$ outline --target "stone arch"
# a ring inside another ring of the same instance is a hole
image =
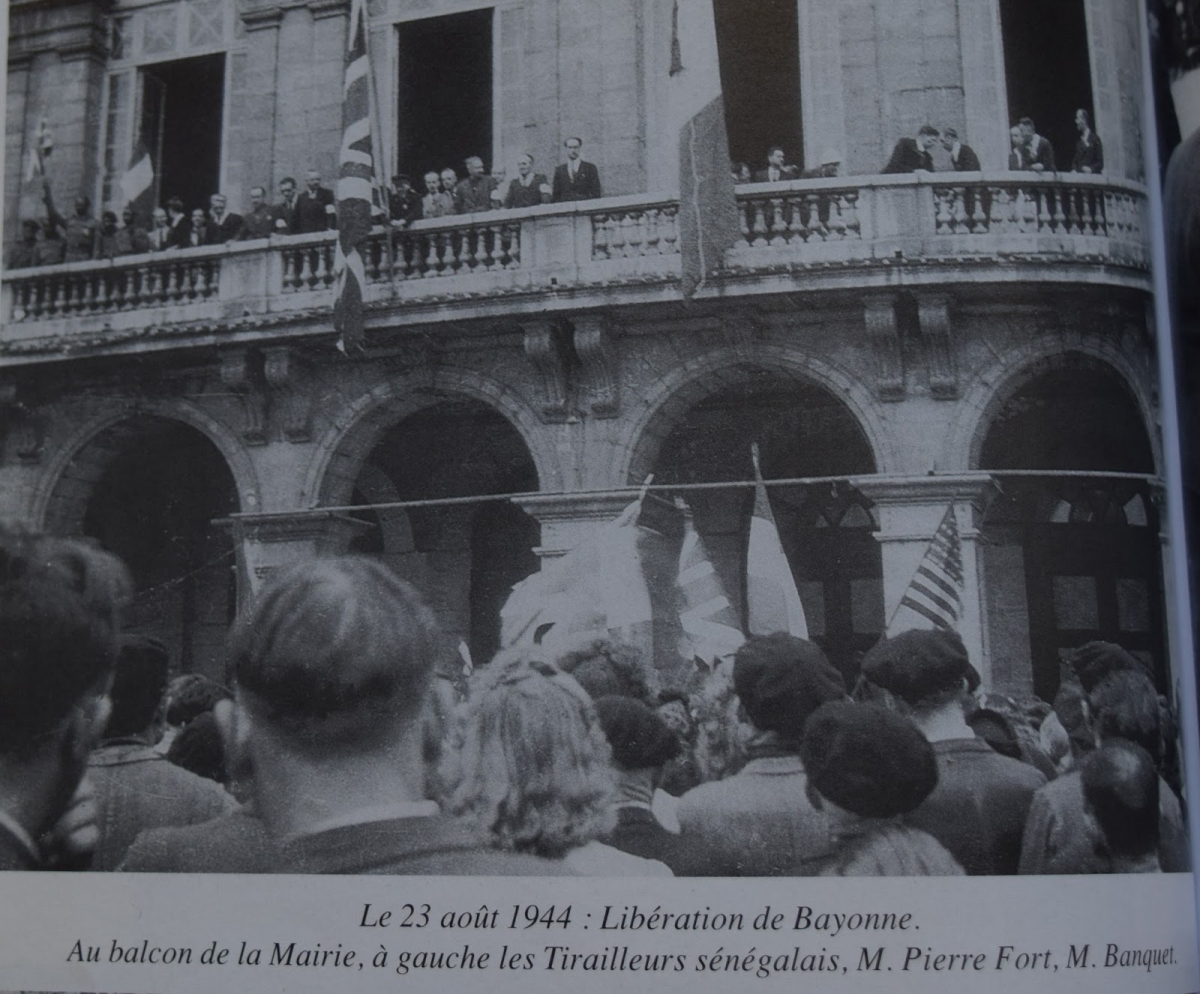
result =
[[[1020,390],[1048,372],[1066,369],[1090,369],[1108,374],[1127,391],[1141,415],[1156,470],[1162,473],[1162,455],[1157,413],[1145,375],[1116,344],[1098,341],[1075,342],[1066,347],[1060,339],[1043,338],[1030,343],[1021,350],[1003,355],[978,374],[965,393],[962,402],[963,416],[954,420],[947,442],[948,467],[979,468],[984,443],[996,417]]]
[[[747,358],[742,350],[732,347],[720,348],[689,361],[662,378],[647,394],[637,416],[631,419],[617,448],[618,463],[613,477],[623,483],[639,483],[652,470],[664,441],[695,405],[719,391],[742,384],[761,374],[775,374],[803,385],[820,387],[844,404],[869,445],[877,473],[896,471],[896,455],[888,438],[883,418],[867,386],[828,363],[780,346],[759,345],[753,358]]]
[[[316,506],[336,506],[346,504],[365,461],[385,431],[416,412],[445,400],[458,398],[477,400],[495,410],[509,422],[521,437],[535,466],[542,490],[561,488],[561,474],[551,447],[544,442],[539,421],[533,410],[509,388],[490,378],[470,370],[443,368],[432,372],[414,373],[383,382],[352,401],[335,417],[333,425],[316,443],[316,454],[306,478],[302,496]]]
[[[81,425],[59,446],[56,456],[49,461],[40,486],[34,493],[31,517],[37,528],[60,533],[77,531],[92,490],[114,458],[153,421],[173,421],[193,428],[210,441],[222,457],[233,478],[241,512],[251,512],[259,509],[260,489],[257,473],[249,456],[232,431],[197,404],[184,400],[142,400],[107,412]]]

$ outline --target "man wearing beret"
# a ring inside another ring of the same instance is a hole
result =
[[[910,708],[913,721],[933,746],[938,761],[938,783],[927,799],[908,816],[908,823],[929,833],[943,844],[970,875],[1016,874],[1020,857],[1022,833],[1034,792],[1047,782],[1045,776],[1030,765],[998,753],[975,735],[965,718],[965,707],[980,681],[960,637],[955,632],[912,630],[878,643],[863,659],[863,675],[867,680],[892,694]]]
[[[755,733],[748,746],[749,762],[733,777],[697,786],[682,797],[678,811],[683,843],[705,847],[710,875],[745,876],[809,875],[816,872],[832,852],[828,818],[808,799],[806,773],[799,751],[806,719],[823,703],[846,698],[843,678],[817,645],[782,632],[749,638],[736,653],[733,672],[734,689]]]

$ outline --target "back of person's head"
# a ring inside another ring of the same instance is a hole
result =
[[[222,784],[226,782],[226,772],[223,741],[215,715],[210,711],[201,714],[179,731],[172,741],[167,753],[167,759],[173,764],[197,775]]]
[[[1067,735],[1072,754],[1077,757],[1091,751],[1095,746],[1095,734],[1092,728],[1092,717],[1086,694],[1078,680],[1062,680],[1056,693],[1053,703],[1053,710]]]
[[[844,698],[846,694],[844,679],[817,644],[782,632],[753,636],[737,649],[734,660],[733,686],[749,719],[758,730],[774,732],[787,742],[799,743],[808,716],[824,703]]]
[[[189,673],[176,678],[168,685],[167,693],[166,722],[172,726],[179,727],[188,724],[201,714],[212,710],[218,702],[232,696],[228,688],[201,674]]]
[[[893,637],[882,639],[865,654],[862,663],[862,675],[872,683],[888,691],[910,706],[918,709],[942,704],[978,687],[980,681],[978,673],[970,663],[965,645],[957,633],[945,630],[909,630]]]
[[[532,652],[515,649],[502,653],[474,675],[468,699],[456,714],[452,748],[448,748],[439,779],[446,793],[442,803],[450,814],[462,817],[477,830],[485,845],[555,858],[606,833],[614,822],[609,806],[615,786],[610,749],[590,698],[575,680]]]
[[[121,640],[111,694],[113,707],[105,734],[109,739],[138,735],[148,730],[162,714],[162,706],[169,670],[169,655],[166,645],[157,638],[141,635],[126,635]]]
[[[800,753],[808,781],[819,794],[841,808],[864,817],[887,818],[906,813],[920,805],[938,783],[937,759],[931,745],[911,721],[878,705],[836,701],[822,705],[808,718]]]
[[[126,568],[114,557],[80,541],[54,538],[0,527],[0,753],[19,753],[32,748],[58,727],[83,697],[106,693],[118,652],[118,606],[132,591]]]
[[[1102,745],[1114,739],[1120,739],[1135,743],[1145,749],[1157,763],[1161,758],[1162,749],[1159,700],[1153,683],[1141,672],[1125,670],[1109,674],[1094,689],[1088,697],[1092,717],[1092,729]]]
[[[593,699],[614,695],[649,701],[651,696],[647,670],[638,648],[609,636],[590,632],[581,632],[572,636],[559,648],[551,661],[559,669],[573,677]]]
[[[334,750],[369,751],[420,720],[436,660],[434,618],[415,590],[384,565],[368,558],[344,557],[310,561],[288,568],[267,582],[252,609],[239,619],[230,638],[230,655],[240,698],[248,709],[296,748],[326,754]]]
[[[1085,802],[1114,855],[1130,857],[1144,856],[1156,850],[1159,842],[1159,779],[1154,760],[1148,752],[1140,746],[1128,741],[1120,741],[1104,745],[1088,756],[1082,765],[1081,782]]]
[[[1147,674],[1147,668],[1135,657],[1118,644],[1104,641],[1093,641],[1085,644],[1069,654],[1068,661],[1078,678],[1080,684],[1085,692],[1089,693],[1110,674],[1123,671],[1130,671]]]
[[[594,704],[599,721],[611,748],[614,761],[618,768],[625,770],[642,770],[659,768],[678,755],[681,748],[678,735],[655,711],[641,701],[619,696],[606,696],[595,700]]]

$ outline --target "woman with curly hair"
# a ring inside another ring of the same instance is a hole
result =
[[[595,840],[612,829],[615,785],[608,744],[589,697],[574,679],[538,657],[535,650],[512,650],[497,657],[487,668],[477,672],[467,700],[457,713],[453,738],[442,765],[443,810],[472,824],[485,842],[495,848],[561,859],[576,873],[592,876],[668,876],[672,872],[662,863],[629,855]]]

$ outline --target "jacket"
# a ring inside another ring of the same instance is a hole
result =
[[[597,167],[591,162],[580,160],[575,176],[571,178],[568,164],[564,163],[555,168],[552,186],[552,201],[557,202],[565,202],[595,199],[602,196],[600,180]]]

